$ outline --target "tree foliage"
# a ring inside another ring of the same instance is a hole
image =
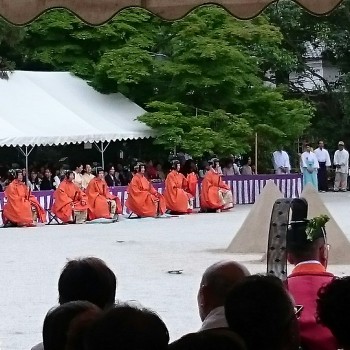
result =
[[[23,47],[27,57],[24,66],[28,69],[68,70],[87,80],[94,88],[105,93],[120,92],[147,109],[147,113],[139,119],[158,131],[156,142],[169,149],[177,148],[199,156],[207,151],[223,155],[230,153],[239,154],[249,152],[253,144],[255,131],[259,133],[261,152],[269,153],[280,141],[288,147],[307,128],[314,111],[307,99],[290,97],[283,84],[276,89],[266,85],[267,73],[271,71],[287,72],[298,65],[298,59],[285,43],[283,28],[273,24],[265,15],[250,21],[238,21],[218,7],[210,6],[197,10],[178,22],[163,22],[144,11],[135,9],[124,11],[102,27],[90,27],[62,9],[49,12],[27,27]]]

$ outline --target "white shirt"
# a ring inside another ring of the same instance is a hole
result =
[[[336,172],[344,173],[348,173],[349,163],[349,154],[347,150],[343,149],[342,151],[338,150],[335,152],[334,157],[334,165],[338,165],[342,166],[340,168],[336,168]]]
[[[326,149],[322,148],[318,148],[314,150],[314,152],[317,158],[318,162],[325,162],[326,164],[326,166],[331,166],[331,162],[330,158],[329,153]]]
[[[314,169],[318,169],[319,168],[319,164],[316,156],[314,152],[306,152],[306,151],[302,154],[301,159],[301,164],[303,168],[308,168],[308,163],[309,161],[313,161],[313,167]]]
[[[225,310],[223,305],[212,310],[207,316],[203,322],[201,327],[199,331],[202,331],[210,329],[221,328],[228,328],[228,324],[225,315]]]
[[[309,264],[317,264],[322,265],[319,261],[315,260],[310,260],[306,261],[303,261],[295,265],[295,267],[302,265]]]
[[[288,153],[282,150],[283,151],[277,151],[273,152],[273,162],[274,168],[276,171],[280,168],[287,168],[289,171],[291,167],[290,164],[290,162]]]

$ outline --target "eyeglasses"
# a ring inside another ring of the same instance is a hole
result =
[[[300,319],[302,311],[304,308],[304,306],[302,305],[295,305],[294,308],[294,313],[296,318],[299,319]]]

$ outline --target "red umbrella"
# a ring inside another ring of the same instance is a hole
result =
[[[241,19],[247,19],[255,17],[269,5],[275,2],[275,0],[214,0],[210,1],[200,0],[0,0],[0,15],[13,24],[26,24],[33,20],[46,10],[54,8],[65,8],[70,10],[86,22],[95,25],[101,24],[107,21],[121,10],[130,7],[139,7],[144,8],[161,17],[170,20],[179,19],[198,6],[205,4],[217,4],[225,8],[234,16]],[[308,11],[318,15],[324,15],[330,12],[340,4],[343,0],[293,0]]]

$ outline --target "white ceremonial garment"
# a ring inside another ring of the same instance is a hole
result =
[[[199,331],[210,330],[208,329],[224,328],[228,328],[228,324],[225,315],[225,311],[224,306],[219,306],[221,307],[214,308],[207,316],[203,322],[201,327]]]
[[[318,169],[319,168],[319,164],[316,156],[314,152],[306,152],[306,151],[302,153],[301,158],[301,164],[302,168],[308,168],[309,166],[308,162],[313,162],[313,167],[314,169]]]
[[[323,162],[327,163],[324,165],[328,166],[331,166],[331,162],[329,153],[326,149],[322,148],[318,148],[314,150],[314,152],[317,158],[318,162]]]
[[[291,168],[291,167],[288,153],[284,151],[277,151],[273,152],[273,163],[275,171],[276,171],[282,167],[285,168],[287,168],[289,172]]]
[[[337,150],[334,155],[334,166],[338,165],[342,166],[340,168],[336,168],[336,172],[344,173],[348,173],[349,165],[349,154],[347,150],[343,149],[344,150]]]

